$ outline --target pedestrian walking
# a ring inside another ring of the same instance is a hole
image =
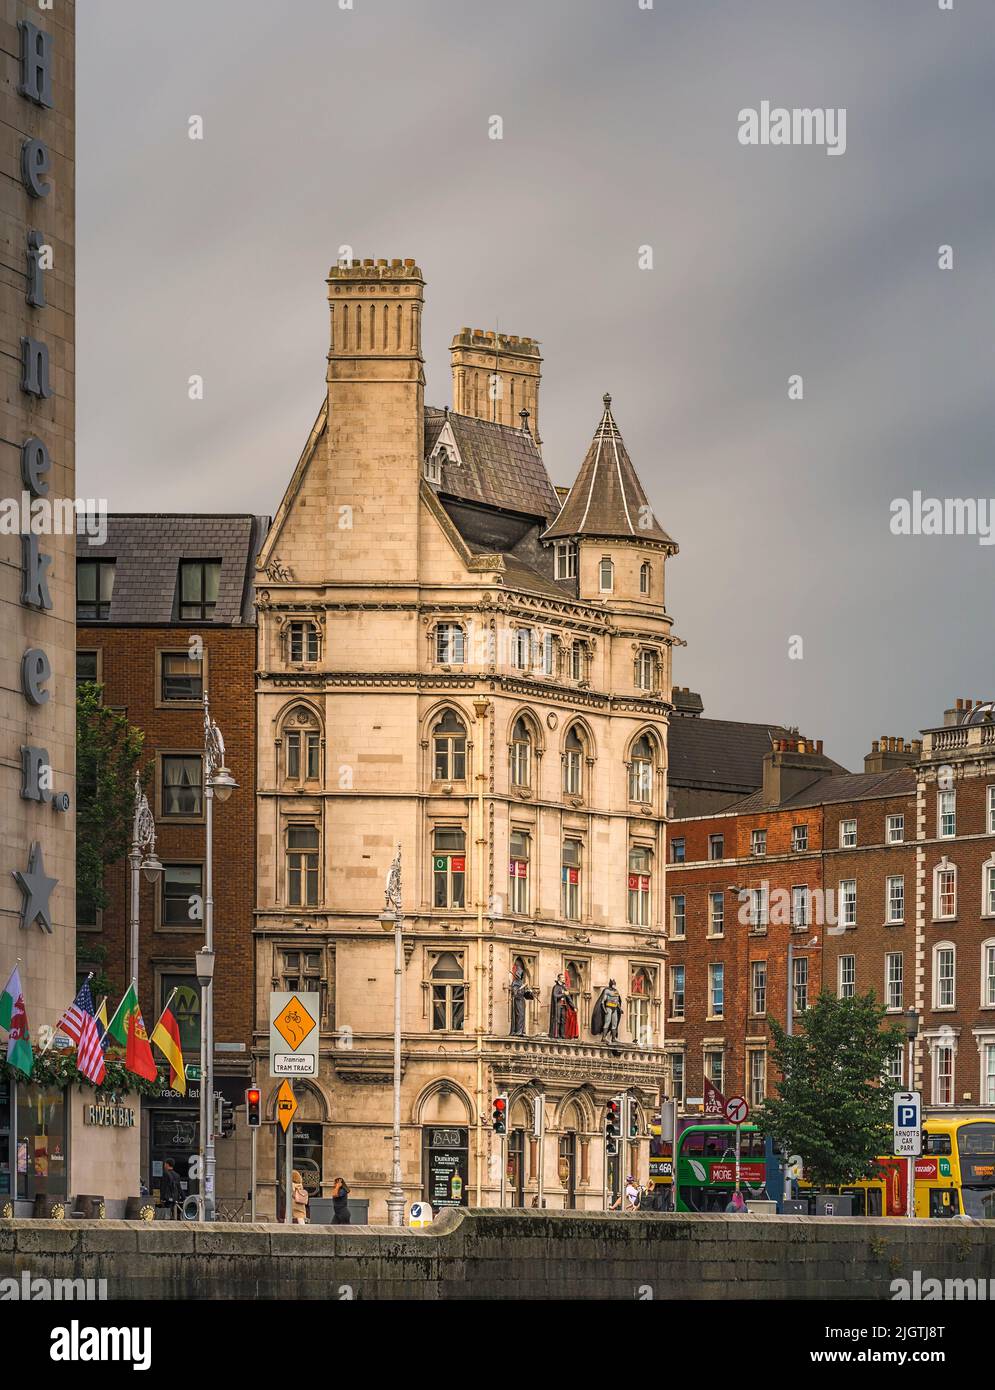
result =
[[[337,1177],[334,1181],[332,1190],[333,1208],[333,1219],[332,1224],[351,1224],[351,1217],[348,1203],[349,1189],[343,1177]]]
[[[294,1224],[307,1224],[308,1218],[308,1207],[309,1197],[301,1175],[298,1170],[292,1170],[292,1212]]]
[[[747,1206],[741,1192],[737,1190],[733,1192],[732,1197],[725,1209],[726,1214],[749,1214]]]

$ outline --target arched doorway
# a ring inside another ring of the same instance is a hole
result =
[[[558,1140],[557,1159],[557,1179],[564,1193],[563,1209],[572,1210],[577,1209],[577,1194],[579,1178],[580,1138],[585,1128],[583,1114],[578,1104],[574,1102],[565,1107],[562,1117],[562,1129]]]
[[[464,1094],[452,1083],[445,1080],[435,1085],[418,1108],[422,1127],[422,1198],[437,1211],[448,1206],[468,1206],[470,1189],[469,1120],[469,1104]]]

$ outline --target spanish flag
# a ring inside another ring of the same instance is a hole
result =
[[[178,1024],[168,1004],[151,1034],[151,1040],[160,1050],[170,1064],[170,1083],[172,1088],[182,1094],[186,1093],[186,1077]]]

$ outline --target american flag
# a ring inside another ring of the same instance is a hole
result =
[[[104,1079],[106,1070],[99,1032],[95,1018],[95,1008],[88,977],[83,983],[74,1001],[67,1009],[57,1025],[57,1029],[65,1034],[77,1045],[77,1070],[95,1085],[100,1085]]]

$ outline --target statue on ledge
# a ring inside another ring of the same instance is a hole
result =
[[[580,1037],[576,1010],[572,998],[561,974],[557,974],[551,994],[550,1007],[549,1038],[554,1039],[567,1039]]]
[[[615,981],[612,977],[601,993],[594,1007],[591,1024],[592,1032],[596,1037],[600,1035],[603,1042],[610,1045],[617,1045],[622,1009],[622,998]]]
[[[526,1001],[535,999],[536,994],[526,982],[523,968],[520,962],[516,961],[512,974],[512,978],[510,988],[512,1013],[511,1036],[525,1037],[526,1033]]]

